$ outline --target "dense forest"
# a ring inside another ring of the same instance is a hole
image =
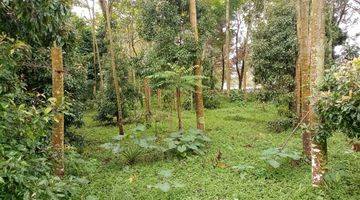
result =
[[[80,199],[89,200],[112,199],[126,200],[137,199],[213,199],[221,200],[254,199],[360,199],[360,85],[360,0],[35,0],[0,0],[0,199],[8,200],[25,199]]]

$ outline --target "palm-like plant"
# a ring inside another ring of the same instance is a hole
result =
[[[169,69],[165,71],[155,73],[147,77],[150,79],[154,88],[160,88],[168,90],[175,91],[176,105],[177,114],[178,120],[178,126],[179,130],[183,130],[182,114],[181,109],[181,91],[192,91],[196,84],[196,80],[197,76],[191,75],[193,68],[187,68],[174,64],[169,64]]]

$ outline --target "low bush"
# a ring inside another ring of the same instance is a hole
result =
[[[241,102],[245,100],[245,95],[243,91],[235,90],[231,90],[230,95],[230,102]]]
[[[204,102],[204,107],[208,109],[215,109],[220,108],[222,100],[223,100],[223,96],[220,92],[213,90],[204,90],[203,94]]]
[[[191,129],[187,131],[181,131],[170,134],[170,136],[164,140],[166,142],[165,153],[169,153],[174,154],[181,157],[186,157],[189,155],[193,154],[197,154],[204,155],[204,153],[203,149],[207,143],[211,141],[203,132],[197,129]]]
[[[316,112],[318,113],[320,120],[320,132],[319,137],[329,137],[331,133],[337,130],[344,132],[349,138],[360,140],[360,72],[360,57],[346,64],[339,66],[335,66],[325,72],[324,80],[320,88],[320,95],[316,107]]]
[[[285,131],[293,127],[294,125],[294,119],[292,118],[286,118],[284,119],[280,119],[268,122],[267,124],[267,128],[272,131],[278,133],[280,133]]]

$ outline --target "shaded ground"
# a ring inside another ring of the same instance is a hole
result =
[[[148,155],[132,166],[127,166],[123,163],[122,158],[102,149],[98,146],[109,141],[116,135],[117,127],[101,126],[92,120],[93,113],[89,113],[86,117],[86,125],[76,132],[86,137],[87,143],[83,154],[89,159],[97,159],[101,164],[90,178],[90,184],[83,187],[81,198],[94,197],[101,199],[117,199],[121,200],[142,199],[231,199],[352,199],[360,199],[360,154],[350,153],[350,146],[344,137],[339,134],[334,136],[329,142],[329,168],[332,176],[328,179],[328,186],[323,190],[314,190],[311,186],[310,164],[302,163],[295,166],[287,162],[278,169],[273,169],[264,161],[260,159],[262,151],[271,147],[278,147],[290,133],[273,133],[266,128],[267,122],[278,117],[274,106],[249,103],[241,106],[234,104],[226,104],[220,109],[206,111],[206,124],[209,136],[212,142],[205,156],[193,156],[186,159],[166,158],[156,155]],[[174,170],[171,179],[183,183],[184,187],[171,190],[166,193],[146,187],[158,183],[158,172],[164,169]],[[239,164],[251,165],[257,168],[246,174],[241,174],[233,171],[230,167]],[[195,126],[195,112],[186,111],[184,115],[185,127]],[[289,144],[289,149],[301,151],[301,138],[297,135]],[[213,161],[218,151],[222,152],[222,162],[224,166],[214,168]],[[160,132],[167,129],[168,121],[166,120],[150,130]],[[128,129],[134,127],[127,125]]]

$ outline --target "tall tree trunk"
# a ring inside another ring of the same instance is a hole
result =
[[[248,69],[247,65],[249,57],[249,46],[248,42],[251,36],[252,29],[251,24],[252,26],[252,16],[250,16],[248,21],[247,22],[247,30],[244,42],[244,54],[242,64],[242,71],[241,76],[243,92],[246,93],[247,91],[247,73]]]
[[[176,106],[178,121],[178,128],[179,130],[183,130],[182,114],[181,103],[181,92],[180,88],[176,88]]]
[[[324,177],[326,172],[327,152],[326,139],[317,139],[317,134],[319,134],[317,130],[318,120],[317,116],[315,112],[315,105],[317,101],[318,94],[317,87],[322,80],[324,67],[325,57],[325,0],[313,0],[311,4],[310,15],[310,30],[309,32],[310,36],[311,48],[310,71],[310,87],[312,92],[310,101],[310,111],[309,115],[310,127],[312,131],[311,149],[312,169],[312,183],[314,187],[318,187],[324,184]]]
[[[239,81],[239,86],[240,90],[246,91],[246,88],[243,89],[244,78],[245,74],[245,66],[246,62],[245,64],[245,59],[242,59],[242,63],[241,70],[240,75],[241,73]]]
[[[90,6],[88,1],[86,0],[86,2],[90,18],[91,18],[92,24],[92,39],[93,57],[94,77],[93,93],[94,97],[96,97],[97,89],[97,73],[96,66],[99,61],[97,63],[97,55],[96,42],[96,38],[95,21],[95,10],[94,12],[95,6],[95,0],[93,2],[92,9]]]
[[[296,97],[296,108],[299,120],[304,118],[303,122],[308,125],[309,123],[309,116],[307,113],[309,112],[310,84],[310,47],[309,30],[310,0],[297,0],[297,33],[299,49],[296,68],[296,91],[295,89]],[[311,144],[310,146],[311,134],[307,131],[302,133],[303,151],[307,158],[310,159],[311,155]]]
[[[201,79],[202,73],[202,68],[200,60],[200,58],[196,58],[195,63],[194,69],[194,73],[196,77],[195,94],[195,106],[196,114],[197,128],[204,131],[205,129],[205,124],[204,107],[203,103],[202,82],[202,77]],[[196,0],[189,0],[190,20],[190,21],[193,31],[195,42],[198,43],[199,39],[197,24],[197,23]]]
[[[237,22],[236,40],[235,45],[236,62],[235,65],[236,63],[236,69],[238,77],[238,90],[241,90],[241,71],[239,65],[239,46],[238,48],[239,41],[240,25],[241,25],[240,23],[240,19],[238,19]]]
[[[116,69],[116,65],[114,47],[113,41],[112,30],[110,20],[109,8],[106,1],[104,0],[100,0],[100,4],[101,4],[105,11],[106,21],[107,36],[109,40],[109,47],[108,47],[111,58],[112,77],[115,90],[116,97],[117,111],[117,122],[119,130],[119,135],[124,135],[123,119],[122,114],[122,104],[121,93],[121,89],[118,78]]]
[[[97,42],[97,41],[96,39],[95,45],[97,57],[98,66],[99,70],[99,74],[100,82],[99,89],[101,93],[101,95],[104,95],[104,76],[102,68],[100,56],[99,49]]]
[[[146,121],[149,123],[151,119],[152,114],[151,111],[151,102],[150,104],[151,96],[151,89],[149,85],[149,80],[148,78],[144,78],[144,93],[145,99],[144,97],[145,101],[145,111]]]
[[[230,93],[231,85],[231,81],[232,67],[230,61],[230,0],[226,0],[226,23],[225,42],[225,53],[226,73],[227,91],[228,96]]]
[[[221,59],[222,67],[222,75],[221,79],[222,77],[221,87],[221,91],[225,90],[224,89],[225,79],[225,66],[226,68],[225,63],[225,57],[224,53],[225,55],[224,48],[224,44],[222,47],[222,55]]]
[[[53,151],[54,167],[54,172],[56,176],[63,177],[64,175],[64,114],[61,112],[57,112],[54,117],[54,121],[51,140],[52,144]],[[64,77],[63,62],[62,49],[55,44],[51,49],[52,71],[52,94],[56,101],[55,106],[56,112],[63,103],[64,95]]]

